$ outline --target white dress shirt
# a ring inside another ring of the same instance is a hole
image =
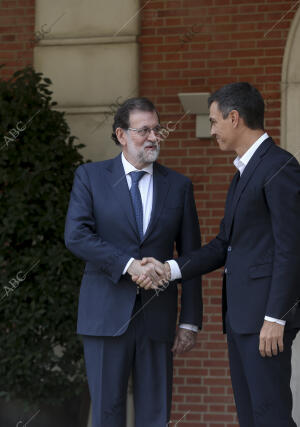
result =
[[[138,184],[141,196],[143,208],[143,233],[145,234],[150,221],[152,209],[153,201],[153,164],[151,163],[150,165],[142,169],[141,170],[146,172],[139,181]],[[125,173],[129,189],[131,189],[132,182],[130,172],[134,171],[138,171],[130,162],[129,163],[122,152],[121,158]],[[179,327],[195,331],[196,332],[198,331],[198,327],[196,325],[184,324],[180,324]],[[134,260],[134,258],[131,258],[126,265],[124,269],[122,274],[125,275],[129,267]]]
[[[233,162],[235,166],[239,171],[241,176],[244,170],[257,149],[269,136],[267,133],[265,133],[256,141],[255,141],[242,157],[237,156]],[[171,272],[171,280],[179,279],[182,278],[180,268],[175,260],[170,260],[166,262],[168,262],[170,266]],[[285,325],[286,321],[279,319],[274,318],[266,315],[264,319],[271,322],[275,322],[282,325]]]

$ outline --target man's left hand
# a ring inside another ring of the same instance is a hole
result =
[[[160,279],[157,284],[162,287],[170,281],[171,277],[171,272],[170,267],[168,263],[164,263],[164,264],[152,257],[144,257],[141,261],[141,266],[147,266],[149,263],[154,265],[157,270],[157,271],[160,275]],[[143,274],[139,275],[134,275],[132,276],[132,280],[145,289],[153,289],[152,282],[150,278]]]
[[[279,324],[275,322],[270,322],[264,319],[264,323],[262,327],[260,332],[259,343],[259,351],[262,357],[266,356],[271,357],[277,355],[279,349],[279,352],[283,352],[284,348],[283,341],[284,330],[284,326]]]
[[[173,346],[171,350],[174,354],[174,356],[177,355],[190,351],[195,345],[196,344],[197,332],[192,331],[184,328],[179,327],[175,338]]]

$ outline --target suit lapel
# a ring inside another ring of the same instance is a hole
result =
[[[142,240],[142,243],[150,235],[155,226],[155,225],[159,218],[162,209],[164,205],[169,188],[170,184],[166,178],[168,172],[164,169],[156,162],[153,165],[153,200],[151,216],[150,221],[145,234]]]
[[[237,171],[232,180],[228,191],[226,200],[225,209],[225,218],[224,216],[225,224],[225,228],[227,237],[229,240],[230,229],[231,225],[229,222],[231,218],[231,211],[233,204],[233,200],[235,191],[238,184],[240,175],[239,171]]]
[[[232,191],[231,198],[228,202],[228,206],[226,209],[226,221],[225,219],[227,237],[229,238],[231,232],[234,215],[239,201],[242,194],[247,185],[255,170],[262,160],[264,155],[269,148],[273,142],[271,138],[269,138],[260,145],[251,158],[249,162],[245,168],[239,180],[238,181],[234,191]],[[238,179],[237,177],[239,173],[238,171],[234,179]]]
[[[131,198],[125,173],[120,154],[115,158],[112,161],[107,168],[108,176],[108,180],[111,186],[112,192],[114,196],[119,203],[121,208],[121,211],[124,212],[133,231],[136,235],[139,240],[139,235],[135,218],[135,215],[133,210]]]

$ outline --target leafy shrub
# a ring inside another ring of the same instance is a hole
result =
[[[56,103],[51,101],[50,81],[29,67],[15,73],[11,79],[0,81],[0,267],[1,275],[0,304],[0,395],[10,399],[20,399],[29,403],[60,404],[65,400],[79,394],[85,381],[81,345],[76,334],[76,317],[78,293],[83,266],[65,247],[63,237],[65,219],[75,167],[84,162],[82,156],[78,151],[84,144],[75,145],[63,113],[53,110]]]

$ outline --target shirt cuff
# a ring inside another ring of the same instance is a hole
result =
[[[179,327],[185,329],[190,330],[194,332],[198,332],[198,326],[189,324],[179,324]]]
[[[129,267],[134,260],[133,256],[127,263],[122,273],[122,275],[125,275],[126,274]]]
[[[182,277],[180,269],[176,261],[174,260],[167,260],[169,261],[165,261],[169,264],[171,272],[171,277],[170,281],[177,280],[175,279],[180,279]]]
[[[286,323],[286,321],[279,319],[274,318],[269,316],[265,316],[264,319],[270,322],[275,322],[279,324],[284,326]]]

